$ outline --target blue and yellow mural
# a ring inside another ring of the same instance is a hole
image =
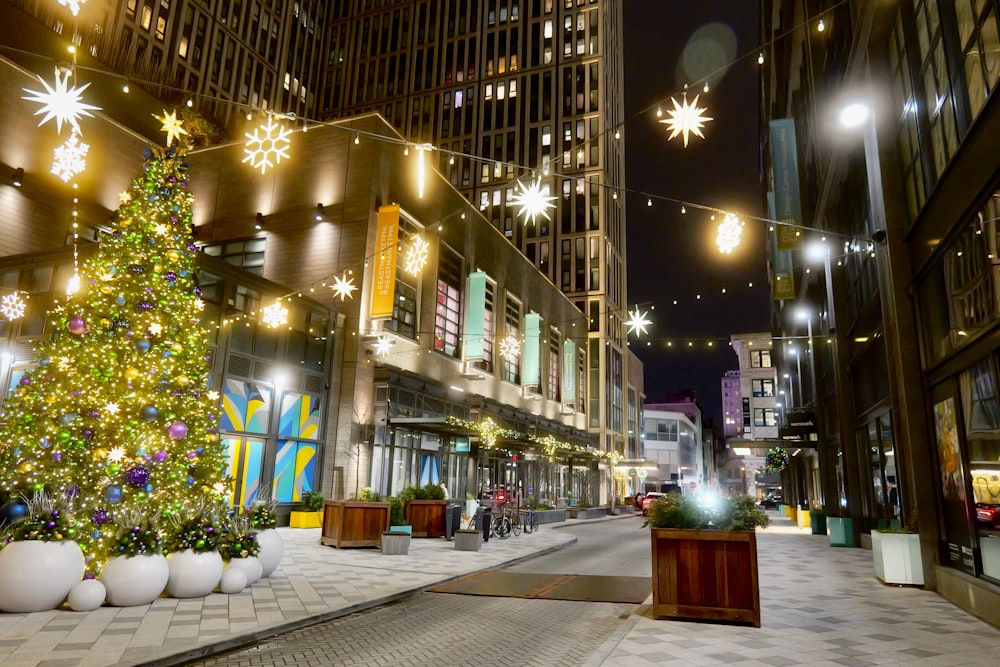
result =
[[[220,430],[238,431],[259,434],[266,434],[270,424],[270,412],[272,397],[272,388],[253,383],[230,379],[224,382],[223,413],[220,420]]]

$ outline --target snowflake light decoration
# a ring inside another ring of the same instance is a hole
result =
[[[158,336],[162,331],[162,325],[157,322],[153,322],[147,328],[150,334],[154,336]]]
[[[287,321],[288,310],[281,305],[281,301],[278,300],[263,309],[263,322],[273,329],[279,326],[284,325]]]
[[[671,131],[668,140],[672,140],[679,134],[683,136],[684,148],[688,145],[690,133],[704,139],[701,130],[705,123],[714,119],[701,114],[708,109],[697,107],[699,95],[696,95],[692,103],[688,102],[685,91],[683,95],[683,100],[680,105],[675,98],[671,97],[674,108],[667,111],[669,118],[662,119],[657,122],[666,124]]]
[[[109,402],[105,405],[105,409],[109,415],[116,415],[120,411],[120,407],[118,403],[114,402]]]
[[[500,356],[509,362],[516,362],[520,353],[521,342],[515,334],[507,334],[500,342]]]
[[[262,175],[266,173],[266,168],[275,166],[284,158],[289,158],[288,152],[290,143],[288,138],[292,131],[275,122],[272,116],[268,115],[266,123],[256,128],[252,134],[246,132],[245,156],[242,162],[251,164],[252,168],[260,168]]]
[[[218,400],[220,395],[219,392],[213,389],[207,392],[206,395],[211,401],[216,401]]]
[[[394,344],[393,341],[384,336],[380,335],[376,340],[374,346],[375,353],[379,357],[387,357]]]
[[[332,289],[334,292],[335,296],[339,296],[343,302],[347,298],[353,298],[352,292],[358,289],[354,284],[354,278],[348,278],[346,272],[343,277],[336,277]]]
[[[637,304],[633,312],[629,313],[629,318],[625,323],[630,334],[634,334],[640,336],[647,333],[647,328],[651,321],[647,319],[647,312],[640,312]]]
[[[101,107],[90,105],[83,102],[82,93],[90,85],[89,83],[77,88],[68,86],[71,70],[66,70],[61,77],[58,67],[55,71],[55,86],[51,87],[43,80],[39,78],[46,91],[35,91],[24,88],[24,91],[32,94],[32,96],[24,96],[23,99],[43,105],[34,115],[45,114],[38,125],[40,126],[50,120],[55,119],[57,127],[57,132],[61,133],[62,124],[65,123],[71,127],[74,132],[79,133],[78,117],[82,116],[93,117],[90,111],[98,111]]]
[[[404,267],[407,272],[417,276],[427,262],[429,245],[425,240],[420,237],[415,237],[408,246],[404,261]]]
[[[78,14],[82,5],[85,4],[86,0],[57,0],[59,4],[68,8],[75,17]]]
[[[68,182],[75,175],[83,172],[86,168],[85,158],[89,150],[89,144],[80,142],[76,134],[72,134],[63,144],[55,149],[51,172],[61,178],[64,182]]]
[[[4,296],[0,301],[0,312],[11,321],[19,318],[23,316],[25,311],[25,305],[23,301],[16,292]]]
[[[152,113],[153,117],[162,123],[161,131],[167,133],[166,145],[169,147],[175,140],[179,140],[182,134],[187,136],[188,132],[182,128],[182,120],[176,117],[176,111],[169,112],[169,115],[164,108],[162,117]]]
[[[519,191],[511,198],[511,203],[519,208],[518,215],[524,217],[524,224],[534,223],[539,216],[543,216],[547,220],[551,220],[548,210],[556,207],[553,203],[558,197],[548,195],[548,188],[542,189],[541,179],[537,178],[527,186],[518,180]]]
[[[718,247],[721,253],[730,254],[739,245],[744,224],[737,216],[731,213],[727,213],[724,219],[720,224],[718,229],[716,241]]]

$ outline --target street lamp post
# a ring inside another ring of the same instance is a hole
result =
[[[784,373],[783,376],[787,381],[788,379],[789,393],[788,410],[794,409],[795,402],[794,399],[794,385],[790,377],[790,373]]]

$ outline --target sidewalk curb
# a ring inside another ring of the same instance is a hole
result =
[[[272,637],[401,600],[441,585],[481,572],[504,568],[543,555],[557,551],[577,542],[577,538],[573,537],[570,541],[491,566],[443,578],[435,582],[402,590],[392,594],[348,606],[278,623],[253,630],[237,636],[231,636],[216,642],[184,650],[177,653],[163,653],[148,660],[138,663],[131,663],[139,667],[168,667],[235,651],[243,647],[250,646]],[[595,519],[588,522],[600,521],[604,519]]]

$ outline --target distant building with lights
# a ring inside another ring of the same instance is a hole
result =
[[[723,423],[723,436],[726,440],[731,437],[738,437],[743,435],[743,422],[742,395],[740,370],[729,370],[721,379],[721,388]]]

